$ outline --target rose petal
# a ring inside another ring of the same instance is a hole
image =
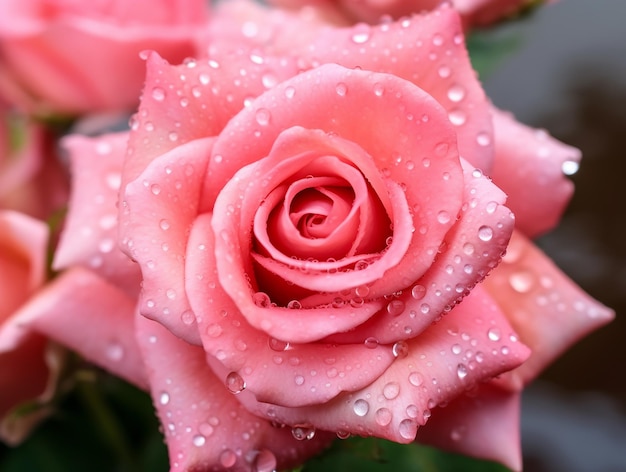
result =
[[[269,58],[259,63],[251,52],[241,47],[236,48],[220,43],[210,50],[210,59],[189,61],[185,65],[173,66],[153,52],[148,55],[147,63],[146,80],[139,110],[131,120],[131,133],[128,147],[136,152],[129,153],[125,162],[122,188],[128,182],[136,178],[154,158],[180,145],[193,140],[217,135],[229,119],[243,107],[245,102],[265,91],[268,77],[278,81],[298,73],[293,60]]]
[[[78,266],[89,268],[128,292],[129,296],[135,297],[139,291],[140,275],[137,266],[118,248],[118,214],[117,203],[128,133],[118,133],[94,138],[78,135],[71,135],[63,139],[63,145],[69,154],[72,178],[72,188],[68,212],[58,247],[55,252],[53,267],[57,270]]]
[[[333,309],[330,313],[324,309],[301,310],[282,308],[266,308],[277,329],[271,331],[286,340],[291,333],[307,333],[297,337],[291,343],[273,338],[249,325],[233,301],[221,288],[217,280],[214,243],[210,229],[211,214],[204,214],[197,219],[190,233],[187,257],[187,288],[198,325],[205,351],[221,363],[227,374],[234,372],[246,382],[248,388],[259,400],[297,406],[316,403],[324,403],[343,391],[359,389],[371,382],[381,374],[394,361],[390,347],[369,346],[364,343],[340,346],[320,343],[299,344],[301,336],[308,336],[309,332],[340,329],[346,322],[350,324],[362,314],[360,310]],[[294,389],[276,388],[287,380]],[[270,313],[279,310],[281,316]]]
[[[505,391],[489,383],[479,385],[477,389],[454,399],[449,405],[434,410],[428,423],[418,431],[417,442],[429,444],[442,449],[478,458],[500,462],[514,471],[521,471],[522,465],[520,434],[520,393]]]
[[[140,311],[143,315],[160,322],[177,335],[191,343],[200,344],[194,316],[191,311],[185,290],[185,255],[189,228],[198,212],[200,191],[213,141],[210,137],[189,142],[173,149],[154,160],[138,178],[126,186],[121,232],[123,246],[129,255],[141,265],[143,279]]]
[[[533,354],[522,366],[503,377],[502,382],[512,388],[519,389],[538,375],[541,371],[564,351],[582,337],[613,319],[614,313],[581,290],[577,285],[557,268],[553,262],[520,233],[516,230],[507,249],[507,253],[499,267],[485,280],[484,287],[498,304],[520,336],[521,340],[531,348]]]
[[[271,426],[269,421],[259,418],[246,411],[237,399],[213,373],[206,363],[203,349],[186,343],[173,335],[160,325],[139,316],[136,321],[137,325],[137,337],[150,372],[150,389],[163,429],[169,452],[171,471],[181,471],[211,469],[261,470],[261,466],[267,466],[268,470],[288,468],[301,463],[308,457],[324,448],[329,441],[329,435],[319,434],[310,441],[296,441],[289,429],[282,429]]]
[[[448,315],[421,335],[395,348],[399,356],[386,372],[362,390],[342,394],[325,404],[307,407],[291,408],[254,402],[250,397],[241,397],[250,410],[290,425],[306,423],[323,430],[339,431],[361,435],[373,435],[402,443],[413,441],[419,426],[425,424],[434,407],[452,400],[478,383],[520,365],[529,355],[528,348],[516,341],[516,336],[506,319],[486,293],[477,287],[469,296]]]
[[[320,21],[311,20],[310,15],[280,13],[281,20],[275,20],[273,12],[248,6],[249,16],[226,14],[224,21],[240,21],[239,31],[257,30],[257,35],[246,36],[241,34],[240,42],[256,41],[257,45],[264,48],[271,54],[297,57],[299,66],[304,70],[328,63],[335,63],[346,67],[388,73],[411,81],[436,99],[447,112],[458,136],[458,147],[461,156],[486,173],[490,171],[493,157],[493,142],[491,118],[487,99],[471,65],[464,41],[464,37],[458,13],[446,2],[433,12],[375,26],[361,24],[348,28],[334,28]],[[299,27],[298,33],[311,40],[294,40],[294,34],[289,34],[294,24]],[[420,113],[414,115],[415,120],[428,119]]]
[[[546,131],[529,128],[515,121],[511,115],[492,108],[495,138],[495,162],[490,175],[496,184],[508,194],[507,204],[516,215],[516,227],[529,237],[533,237],[552,229],[558,222],[564,209],[574,190],[573,183],[565,177],[577,170],[581,155],[578,149],[564,144],[549,136]]]
[[[410,83],[389,75],[349,70],[333,65],[327,65],[280,84],[259,98],[231,121],[216,142],[213,153],[221,156],[222,175],[212,174],[209,166],[209,180],[217,190],[221,187],[221,178],[231,177],[238,167],[275,154],[271,146],[279,147],[290,140],[276,140],[283,130],[299,125],[338,134],[339,138],[357,143],[376,161],[376,166],[389,176],[387,191],[376,192],[381,195],[391,191],[397,193],[390,201],[401,204],[405,194],[409,208],[394,209],[393,223],[398,226],[397,234],[412,233],[410,220],[404,217],[412,210],[416,221],[429,221],[436,218],[436,211],[450,216],[425,232],[412,234],[407,254],[388,251],[397,262],[383,277],[377,276],[380,291],[386,293],[403,288],[422,274],[432,261],[443,235],[452,225],[461,203],[460,168],[454,148],[454,135],[438,105]],[[231,296],[242,286],[244,274],[233,274],[233,267],[244,267],[239,250],[246,252],[249,245],[249,230],[231,224],[241,219],[245,223],[248,219],[239,215],[249,207],[241,206],[240,197],[246,186],[254,187],[258,177],[252,177],[257,168],[244,168],[221,193],[214,210],[230,217],[214,219],[214,231],[221,236],[218,240],[218,266],[223,263],[229,274],[224,273],[222,283]],[[416,122],[397,110],[428,110],[429,122]],[[254,147],[244,139],[232,139],[231,136],[254,136]],[[411,161],[411,156],[432,156],[419,163]],[[256,208],[262,197],[258,195],[247,204]],[[328,106],[334,109],[332,121],[324,111]],[[389,94],[383,102],[376,92],[381,90]],[[352,112],[355,106],[363,110],[356,118]],[[355,280],[351,274],[351,286],[364,283]],[[341,284],[334,284],[331,290],[346,288]],[[379,265],[384,271],[392,265]],[[381,123],[372,130],[370,123]],[[321,110],[318,115],[310,110]],[[395,136],[390,143],[389,134]],[[322,141],[317,138],[316,146]],[[320,102],[326,105],[322,110]],[[298,112],[308,110],[306,114]]]
[[[431,323],[447,312],[457,303],[498,264],[507,245],[514,226],[513,214],[503,205],[505,198],[504,193],[479,171],[462,160],[465,176],[464,199],[465,203],[455,226],[446,236],[434,262],[425,275],[388,304],[386,308],[361,326],[349,332],[331,336],[328,341],[343,343],[354,343],[372,336],[383,344],[414,337],[430,327]]]
[[[13,211],[0,211],[0,292],[2,299],[0,306],[0,325],[6,321],[13,313],[44,281],[46,273],[45,265],[48,236],[48,228],[43,222]]]
[[[88,360],[142,388],[147,387],[144,365],[134,339],[133,328],[133,315],[135,308],[135,301],[117,287],[109,283],[92,272],[81,268],[76,268],[65,272],[44,288],[20,310],[17,321],[11,325],[14,340],[26,336],[31,332],[38,333],[78,352]]]

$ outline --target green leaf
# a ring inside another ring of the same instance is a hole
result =
[[[345,440],[338,440],[333,443],[332,447],[323,454],[311,460],[298,470],[302,472],[342,472],[348,470],[357,470],[361,472],[380,472],[394,470],[409,472],[508,472],[507,468],[497,463],[479,460],[455,454],[448,453],[429,447],[416,444],[403,445],[380,439],[355,437]]]

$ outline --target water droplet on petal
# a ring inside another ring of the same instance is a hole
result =
[[[484,225],[479,228],[478,233],[478,237],[483,241],[487,242],[491,240],[493,236],[493,230],[491,227]]]
[[[417,433],[417,424],[415,420],[410,419],[406,419],[401,421],[399,425],[399,429],[398,430],[401,437],[405,439],[410,440],[414,439]]]
[[[258,124],[262,126],[266,126],[270,123],[271,115],[270,111],[264,108],[259,108],[256,112],[255,117]]]
[[[378,347],[379,343],[377,339],[373,337],[368,337],[364,342],[365,347],[369,349],[374,349]]]
[[[341,82],[337,84],[335,89],[337,94],[340,96],[345,96],[347,92],[347,85],[344,83]]]
[[[398,341],[393,345],[392,350],[394,357],[399,358],[404,358],[408,355],[408,351],[409,349],[408,344],[404,341]]]
[[[460,380],[462,380],[466,378],[468,374],[468,372],[467,367],[463,364],[458,364],[457,367],[457,375]]]
[[[375,422],[381,426],[386,426],[391,423],[392,417],[392,412],[388,409],[383,407],[378,409],[375,414]]]
[[[419,372],[415,372],[415,371],[410,373],[408,378],[410,383],[414,386],[417,387],[423,384],[423,377]]]
[[[253,302],[254,302],[256,306],[263,308],[269,308],[271,305],[271,301],[269,297],[266,293],[262,292],[256,292],[253,296]]]
[[[447,94],[450,101],[455,102],[460,102],[465,96],[465,90],[462,86],[457,84],[450,87]]]
[[[197,434],[199,435],[195,435],[192,439],[192,443],[197,447],[200,447],[206,444],[206,439],[203,435]]]
[[[392,300],[387,306],[387,311],[390,315],[394,316],[398,316],[404,312],[405,307],[405,303],[401,300]]]
[[[226,468],[230,468],[234,466],[237,460],[237,455],[233,451],[229,449],[225,449],[225,450],[221,452],[219,459],[222,466]]]
[[[283,341],[273,338],[270,337],[268,340],[269,347],[274,351],[281,352],[286,350],[289,349],[290,345],[288,342]]]
[[[509,278],[509,282],[511,286],[516,292],[521,293],[527,293],[533,288],[535,280],[533,273],[527,270],[523,270],[511,274]]]
[[[358,416],[362,417],[366,415],[368,413],[370,406],[368,402],[366,400],[362,399],[358,399],[354,402],[353,409],[354,413]]]
[[[495,328],[490,328],[487,333],[488,337],[491,341],[499,341],[501,337],[501,333],[499,329],[494,327]]]
[[[152,98],[157,101],[162,101],[164,100],[166,96],[166,92],[163,88],[159,87],[154,87],[152,90]]]
[[[411,293],[412,297],[416,300],[421,300],[419,299],[425,298],[424,297],[426,293],[426,289],[423,285],[417,284],[412,288]]]
[[[576,173],[579,169],[579,163],[575,161],[571,160],[567,160],[565,161],[564,161],[561,167],[562,171],[565,175],[572,175]]]
[[[106,349],[106,354],[109,359],[116,362],[121,361],[124,356],[124,349],[122,345],[118,343],[114,342],[108,345]]]
[[[170,394],[164,391],[159,395],[159,403],[162,405],[166,405],[168,404],[170,400]]]
[[[399,395],[400,387],[399,383],[395,382],[389,382],[384,386],[383,390],[383,394],[386,399],[391,400],[395,398]]]
[[[314,437],[316,432],[314,427],[309,425],[294,425],[291,431],[294,438],[300,441],[306,440],[310,440]]]
[[[246,388],[246,384],[243,378],[236,372],[232,372],[227,375],[226,380],[226,385],[229,391],[235,394],[242,392]]]
[[[253,461],[252,465],[255,472],[272,472],[276,470],[277,466],[277,460],[275,454],[265,448],[256,455]]]

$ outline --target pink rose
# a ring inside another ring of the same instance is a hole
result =
[[[145,70],[138,54],[146,48],[158,50],[163,56],[176,63],[195,53],[194,37],[207,21],[206,4],[205,0],[120,2],[102,1],[93,2],[32,0],[1,0],[0,5],[0,54],[3,77],[0,81],[0,90],[8,99],[39,113],[81,113],[92,111],[131,109],[137,105]]]
[[[68,191],[67,176],[58,157],[52,147],[50,137],[43,128],[28,118],[8,110],[0,105],[0,208],[19,211],[38,218],[46,219],[55,211],[63,207],[66,203]]]
[[[209,59],[173,68],[154,54],[148,61],[148,76],[139,113],[133,119],[122,192],[121,235],[125,249],[142,267],[143,287],[139,311],[189,343],[189,352],[202,351],[219,382],[253,413],[289,426],[296,437],[307,438],[317,430],[378,436],[409,443],[435,407],[522,363],[528,354],[493,299],[476,285],[499,261],[515,223],[501,193],[474,165],[490,168],[491,111],[470,67],[456,15],[446,8],[433,15],[382,26],[329,31],[295,57],[265,53],[256,45],[252,50],[212,41]],[[194,391],[197,377],[179,377],[180,385],[162,383],[155,372],[152,386],[173,400],[177,391]],[[193,447],[166,434],[170,448]],[[172,409],[156,402],[164,423]]]
[[[3,302],[0,306],[0,438],[10,443],[16,443],[23,438],[37,418],[37,414],[25,419],[18,420],[12,416],[12,410],[23,402],[49,396],[49,379],[54,376],[51,367],[46,361],[46,342],[45,337],[23,331],[20,326],[21,315],[19,309],[45,281],[45,266],[48,231],[46,226],[41,222],[19,213],[11,211],[0,211],[0,298]]]

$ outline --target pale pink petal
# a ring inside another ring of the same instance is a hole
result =
[[[62,142],[70,157],[72,190],[67,215],[59,244],[55,252],[53,267],[58,270],[76,266],[81,266],[94,271],[126,291],[131,296],[136,296],[139,290],[140,274],[137,265],[124,254],[118,246],[118,195],[121,179],[121,172],[129,133],[117,133],[94,138],[78,135],[71,135],[64,138]]]
[[[76,268],[65,272],[48,284],[19,311],[9,326],[5,326],[1,339],[8,342],[0,342],[0,351],[27,338],[34,332],[53,340],[81,354],[84,358],[142,388],[147,386],[144,366],[134,338],[134,314],[136,302],[121,290],[92,272],[81,268]]]
[[[509,114],[492,108],[494,123],[495,147],[495,162],[490,176],[498,186],[508,194],[507,204],[516,215],[516,227],[529,237],[533,237],[552,229],[558,222],[564,209],[574,190],[573,184],[566,176],[577,171],[581,155],[578,149],[564,144],[549,136],[546,131],[527,127],[519,123]]]
[[[148,55],[146,66],[146,80],[139,110],[131,120],[131,133],[129,147],[133,152],[128,155],[124,167],[123,185],[136,178],[147,165],[156,157],[180,145],[192,140],[217,135],[229,119],[243,107],[245,102],[265,91],[267,87],[278,81],[296,74],[295,61],[282,58],[258,62],[250,50],[240,47],[235,48],[220,42],[211,49],[209,59],[191,60],[180,66],[173,66],[154,52]]]
[[[206,363],[204,349],[190,345],[174,336],[160,325],[141,317],[137,317],[137,335],[150,375],[150,389],[163,429],[169,452],[171,471],[208,470],[237,470],[243,471],[283,469],[299,465],[312,455],[322,450],[329,443],[330,435],[320,434],[308,441],[297,441],[289,428],[280,428],[272,426],[269,421],[255,416],[247,411],[239,402],[237,397],[227,389],[223,381],[216,377]]]
[[[395,298],[387,302],[386,308],[362,325],[351,331],[332,336],[329,340],[342,343],[353,343],[371,336],[382,343],[411,338],[430,328],[431,323],[443,313],[447,313],[457,303],[498,264],[507,245],[515,223],[510,210],[503,205],[506,195],[479,171],[463,161],[465,179],[463,208],[454,227],[449,231],[437,252],[434,262],[424,276],[417,280]],[[435,219],[449,215],[437,215]]]
[[[414,441],[418,427],[425,424],[435,406],[447,403],[480,383],[521,364],[529,354],[528,348],[516,341],[516,336],[506,319],[485,292],[478,287],[457,307],[418,337],[395,345],[396,360],[376,381],[361,390],[342,394],[321,406],[290,408],[257,402],[251,396],[240,396],[250,410],[290,425],[307,424],[318,429],[363,435],[372,435],[403,443]]]
[[[30,295],[44,283],[46,272],[46,254],[48,239],[48,228],[43,222],[13,211],[0,211],[0,294],[2,301],[0,305],[0,325],[6,321],[27,299]]]
[[[346,67],[388,73],[409,80],[435,98],[447,112],[458,136],[460,155],[485,172],[491,169],[493,155],[492,142],[492,127],[488,101],[470,63],[458,14],[448,5],[443,5],[432,13],[410,17],[394,23],[386,23],[373,27],[363,24],[348,28],[335,28],[295,15],[282,21],[274,21],[270,9],[265,15],[257,9],[251,9],[250,18],[240,18],[242,31],[259,31],[257,46],[265,48],[271,54],[298,57],[298,65],[305,70],[327,63],[336,63]],[[281,34],[285,29],[290,32],[294,24],[299,26],[308,41],[293,40],[293,34]],[[258,36],[241,34],[240,42],[256,41]],[[428,113],[416,113],[412,116],[416,121],[429,119]],[[266,32],[268,22],[273,26],[273,30]]]
[[[520,432],[520,393],[506,391],[487,383],[479,385],[476,389],[454,399],[449,405],[433,410],[432,416],[427,424],[419,430],[416,438],[418,442],[432,445],[445,450],[478,458],[500,462],[515,471],[520,471],[522,466]]]
[[[213,142],[211,138],[188,142],[166,153],[151,163],[137,179],[126,186],[123,213],[126,217],[121,229],[123,247],[131,257],[140,264],[142,272],[142,289],[140,312],[149,318],[159,321],[179,336],[191,343],[201,344],[193,314],[190,309],[185,286],[185,258],[189,229],[199,211],[200,193]]]
[[[346,309],[312,309],[266,308],[267,316],[277,328],[268,330],[281,339],[273,337],[249,325],[237,306],[220,286],[216,272],[214,243],[210,226],[211,214],[199,216],[190,233],[187,256],[186,286],[205,350],[219,362],[226,373],[241,379],[259,400],[286,405],[302,405],[325,402],[342,392],[361,388],[376,379],[394,361],[391,346],[362,343],[351,345],[338,345],[319,343],[299,344],[301,338],[311,332],[342,329],[346,322],[352,324],[362,313],[358,308],[350,312]],[[276,388],[285,381],[289,388]],[[273,313],[280,310],[280,315]]]
[[[549,364],[582,337],[613,319],[614,313],[584,292],[570,279],[544,254],[519,232],[515,232],[512,238],[503,261],[484,283],[485,288],[499,305],[522,340],[532,351],[531,357],[520,367],[503,377],[502,382],[514,388],[521,388],[535,377]]]

